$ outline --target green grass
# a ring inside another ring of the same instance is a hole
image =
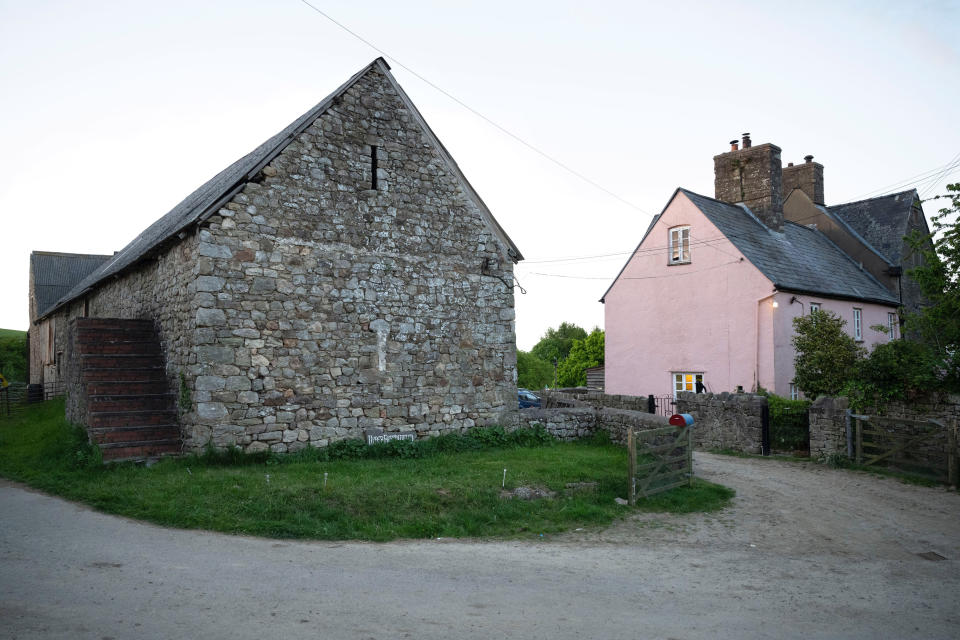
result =
[[[530,446],[485,447],[479,450],[445,453],[435,445],[421,457],[348,460],[322,460],[330,453],[316,449],[289,456],[250,457],[232,453],[163,460],[150,468],[131,464],[100,466],[95,449],[87,445],[84,432],[65,423],[62,401],[53,401],[29,408],[24,414],[0,423],[0,474],[104,511],[170,526],[283,538],[389,540],[399,538],[508,536],[532,537],[577,527],[605,525],[634,511],[614,503],[614,497],[626,497],[626,450],[601,442],[540,444],[528,438]],[[681,513],[722,509],[734,494],[730,489],[698,480],[693,487],[676,489],[640,503],[636,510]],[[506,487],[531,486],[557,491],[555,499],[526,501],[500,498],[504,467],[507,471]],[[342,444],[337,451],[344,455],[387,455],[413,451],[399,447],[374,450]],[[571,482],[596,482],[596,488],[567,495],[564,486]]]
[[[0,329],[0,374],[4,375],[8,381],[26,381],[27,368],[26,355],[26,332],[22,331],[6,329]]]

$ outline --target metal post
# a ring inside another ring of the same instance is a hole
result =
[[[947,428],[948,450],[948,484],[955,489],[959,488],[960,481],[958,471],[958,435],[957,431],[958,427],[956,418],[953,418]]]
[[[862,447],[863,449],[862,438],[863,422],[858,416],[856,419],[856,431],[855,435],[856,441],[856,461],[858,465],[862,462]]]
[[[628,504],[632,506],[636,505],[636,445],[633,427],[631,425],[627,430],[628,466]]]
[[[847,456],[850,460],[854,458],[852,425],[851,423],[852,417],[852,410],[848,409],[847,408],[845,418],[845,430],[846,438]]]
[[[761,442],[761,454],[764,456],[770,456],[770,426],[769,405],[765,402],[762,407],[761,416],[762,425]]]

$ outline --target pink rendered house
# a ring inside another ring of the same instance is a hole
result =
[[[645,235],[604,296],[606,344],[606,393],[632,395],[663,395],[696,390],[698,381],[710,392],[754,390],[759,386],[786,396],[796,395],[793,380],[792,318],[818,309],[832,311],[847,321],[846,330],[867,348],[899,336],[898,307],[902,306],[904,265],[912,266],[914,258],[903,246],[903,236],[909,228],[927,229],[915,191],[830,208],[823,204],[823,167],[808,156],[805,165],[781,167],[779,148],[771,144],[753,146],[745,133],[742,150],[734,140],[731,151],[714,157],[716,199],[678,188],[660,214],[653,219]],[[865,239],[868,233],[891,240],[883,252]],[[785,203],[782,194],[785,184],[789,192]]]

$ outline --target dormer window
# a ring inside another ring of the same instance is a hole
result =
[[[680,226],[669,229],[669,264],[681,264],[690,262],[690,226]]]

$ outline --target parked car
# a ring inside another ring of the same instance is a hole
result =
[[[536,394],[526,389],[519,388],[518,393],[519,409],[528,408],[541,408],[541,400]]]

